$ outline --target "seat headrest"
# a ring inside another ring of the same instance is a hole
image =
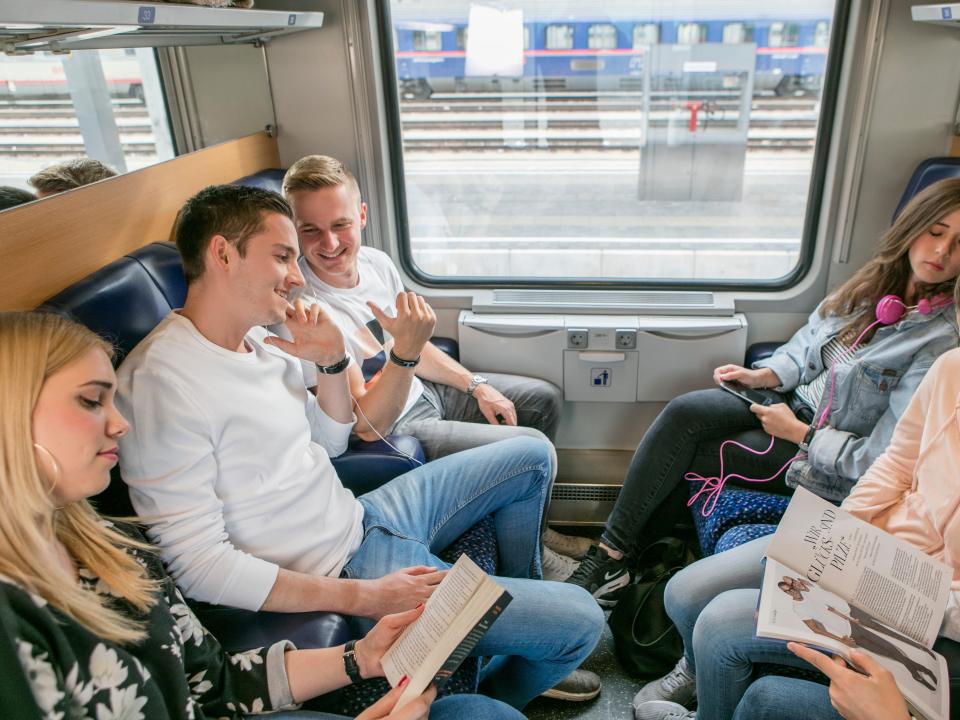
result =
[[[897,206],[893,216],[894,221],[907,203],[918,193],[929,185],[944,179],[960,177],[960,157],[938,157],[925,160],[919,164],[911,177]]]
[[[270,190],[282,194],[282,181],[286,171],[282,169],[268,169],[236,180],[231,184]]]
[[[175,245],[169,242],[154,242],[127,255],[140,263],[157,285],[173,309],[183,307],[186,298],[187,286],[182,266],[181,257]]]

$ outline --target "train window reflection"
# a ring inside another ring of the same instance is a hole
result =
[[[414,30],[412,34],[412,42],[414,51],[428,51],[433,52],[442,50],[442,33],[438,31],[434,31]]]
[[[590,26],[588,30],[588,49],[617,49],[617,30],[615,26],[611,24],[596,24]]]
[[[796,268],[803,253],[805,220],[817,131],[829,48],[814,45],[817,32],[828,38],[834,11],[832,0],[717,0],[700,16],[690,12],[698,3],[639,5],[631,0],[603,0],[578,11],[575,3],[514,0],[530,42],[513,71],[487,75],[469,73],[466,51],[426,56],[410,45],[410,33],[399,33],[394,58],[400,101],[398,110],[405,200],[401,237],[411,271],[435,280],[542,281],[569,278],[616,282],[741,283],[784,281]],[[445,18],[444,47],[454,48],[456,32],[470,28],[470,0],[434,0],[428,4],[391,0],[392,21],[398,28]],[[772,45],[770,37],[802,40],[787,53]],[[516,39],[515,16],[501,34]]]
[[[770,25],[768,36],[768,43],[770,47],[792,47],[797,45],[798,39],[798,25],[792,23],[780,22],[775,22]]]
[[[38,171],[60,162],[82,157],[93,157],[120,173],[172,158],[174,152],[154,54],[150,49],[119,49],[115,50],[83,50],[64,55],[40,52],[19,56],[0,54],[0,147],[4,157],[0,184],[29,189],[27,180]]]
[[[647,45],[653,45],[659,43],[660,35],[660,29],[658,24],[652,23],[643,23],[634,25],[633,30],[633,48],[638,48]]]
[[[829,45],[830,33],[830,26],[828,22],[822,21],[816,24],[814,32],[813,46],[821,48],[825,48]]]

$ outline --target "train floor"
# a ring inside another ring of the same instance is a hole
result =
[[[596,649],[582,667],[597,673],[602,678],[602,689],[600,695],[592,701],[575,703],[539,698],[526,707],[524,714],[531,720],[633,720],[631,701],[643,683],[625,674],[615,656],[609,625],[606,626]]]

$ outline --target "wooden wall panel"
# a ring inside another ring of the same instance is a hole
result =
[[[0,310],[32,309],[49,297],[110,262],[151,242],[168,239],[178,210],[186,199],[207,185],[229,182],[264,169],[280,167],[276,140],[259,133],[214,146],[149,167],[64,193],[0,213]]]
[[[956,157],[960,156],[960,136],[954,136],[952,140],[951,147],[949,155],[952,157]]]

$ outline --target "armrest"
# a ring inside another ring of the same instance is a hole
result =
[[[775,351],[779,347],[784,344],[782,340],[775,342],[760,342],[750,345],[747,349],[745,356],[745,361],[744,366],[750,368],[754,362],[770,357]]]
[[[256,612],[192,601],[191,606],[199,619],[228,652],[237,652],[257,647],[267,646],[284,639],[288,639],[301,649],[329,647],[343,644],[353,636],[346,617],[329,612],[279,613],[262,611]]]
[[[351,490],[358,496],[375,489],[396,477],[417,467],[425,461],[421,445],[415,437],[408,435],[388,435],[387,439],[392,447],[382,440],[367,442],[356,439],[351,440],[348,450],[338,457],[332,459],[332,463],[343,485]]]
[[[459,347],[457,341],[450,338],[442,337],[432,337],[430,342],[455,360],[459,362]]]

